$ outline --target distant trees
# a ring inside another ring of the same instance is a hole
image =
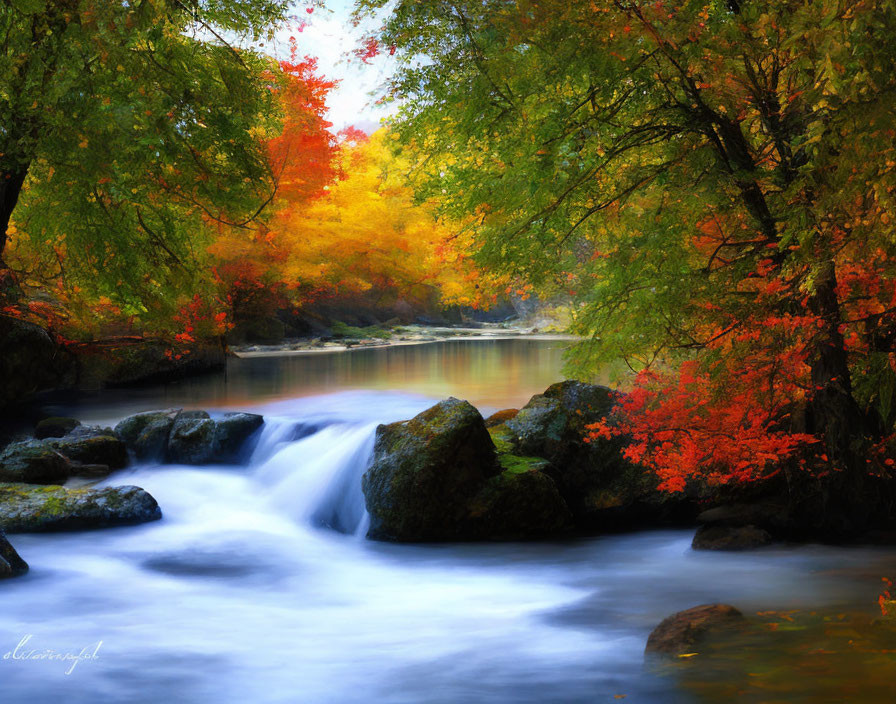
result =
[[[225,229],[210,250],[219,262],[218,270],[231,287],[234,299],[282,296],[281,305],[299,306],[328,298],[366,297],[387,306],[399,298],[418,303],[443,303],[480,305],[491,302],[491,296],[478,287],[479,275],[456,242],[461,225],[441,223],[435,218],[433,204],[415,203],[408,179],[413,165],[410,159],[395,156],[390,147],[393,140],[384,129],[370,137],[350,129],[344,133],[334,164],[336,179],[310,200],[283,187],[274,205],[274,216],[251,238],[241,237],[237,231]]]

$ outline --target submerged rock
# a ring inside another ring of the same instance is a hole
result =
[[[161,519],[161,510],[153,497],[141,488],[132,486],[97,489],[80,488],[70,489],[59,486],[41,486],[17,483],[13,484],[0,484],[0,529],[10,533],[78,530],[137,524]]]
[[[711,525],[704,525],[698,529],[692,542],[692,548],[696,550],[726,550],[731,551],[753,549],[771,544],[773,540],[771,534],[764,530],[753,525],[739,526]]]
[[[450,397],[408,421],[379,426],[377,430],[373,462],[363,477],[362,486],[370,518],[369,537],[381,539],[430,541],[464,539],[468,530],[466,521],[469,511],[468,504],[487,479],[500,473],[493,444],[479,412],[466,402]]]
[[[19,556],[17,552],[7,539],[2,530],[0,530],[0,579],[4,579],[21,575],[26,573],[29,568],[26,562]]]
[[[676,613],[662,621],[651,633],[646,644],[645,653],[661,655],[682,655],[693,651],[710,633],[739,626],[744,623],[743,614],[735,607],[725,604],[710,604],[695,607]]]
[[[0,452],[0,482],[21,482],[35,484],[60,484],[67,480],[70,475],[71,462],[53,447],[41,441],[26,441],[10,444]]]
[[[34,435],[36,439],[57,438],[61,438],[82,424],[77,419],[64,417],[51,417],[40,421],[35,427]]]

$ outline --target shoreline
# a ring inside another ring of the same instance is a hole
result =
[[[538,340],[577,341],[579,336],[562,333],[540,332],[535,328],[515,326],[510,327],[499,324],[485,324],[477,328],[461,327],[454,328],[431,326],[400,326],[404,332],[389,338],[351,338],[344,341],[326,340],[317,338],[294,340],[275,345],[243,345],[230,347],[230,351],[233,356],[244,359],[261,357],[292,356],[339,352],[349,352],[357,350],[421,345],[452,341],[513,340],[517,339]]]

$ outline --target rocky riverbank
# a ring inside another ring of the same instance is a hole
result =
[[[162,509],[149,493],[136,486],[96,486],[97,482],[128,466],[133,460],[194,465],[239,464],[251,448],[251,440],[264,422],[263,416],[245,413],[225,413],[213,417],[206,411],[169,410],[136,414],[124,419],[113,428],[81,425],[77,420],[68,418],[48,418],[38,423],[33,437],[12,442],[0,451],[0,578],[22,575],[29,569],[7,539],[5,533],[55,532],[106,528],[160,520]]]
[[[758,548],[776,541],[851,540],[869,537],[816,531],[790,493],[786,471],[768,473],[768,478],[747,483],[722,483],[690,478],[682,492],[661,491],[656,474],[626,459],[626,438],[588,438],[587,426],[605,418],[610,422],[620,394],[605,387],[566,380],[533,397],[521,410],[507,409],[486,420],[467,402],[451,398],[404,422],[378,427],[373,462],[363,479],[363,489],[371,519],[369,537],[397,541],[472,540],[550,538],[573,533],[583,535],[674,526],[700,526],[693,543],[694,549],[735,550]]]
[[[406,541],[551,538],[574,533],[585,534],[649,527],[695,524],[699,512],[722,501],[721,491],[695,484],[679,495],[657,490],[658,478],[625,459],[623,440],[588,440],[586,426],[610,414],[619,394],[605,387],[567,380],[532,398],[521,410],[505,410],[486,420],[467,402],[449,398],[408,421],[379,427],[371,466],[362,481],[370,518],[370,538]]]

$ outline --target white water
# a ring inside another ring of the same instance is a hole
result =
[[[482,703],[605,702],[622,693],[632,702],[689,702],[672,684],[643,672],[641,655],[648,631],[668,613],[700,603],[726,600],[746,610],[874,601],[880,573],[873,567],[887,552],[825,548],[782,548],[741,555],[700,554],[689,550],[690,532],[656,532],[561,543],[409,546],[375,543],[364,539],[365,515],[359,483],[370,454],[376,424],[410,417],[433,403],[430,398],[387,392],[353,392],[274,403],[260,409],[268,419],[248,467],[216,468],[141,465],[113,476],[107,483],[141,485],[156,497],[165,513],[161,522],[131,528],[70,534],[13,536],[13,542],[32,567],[28,576],[0,584],[0,700],[3,704],[190,703]],[[102,641],[97,660],[82,662],[67,676],[68,662],[2,659],[25,635],[32,635],[28,648],[76,652]],[[869,580],[852,576],[861,567],[876,575]]]

